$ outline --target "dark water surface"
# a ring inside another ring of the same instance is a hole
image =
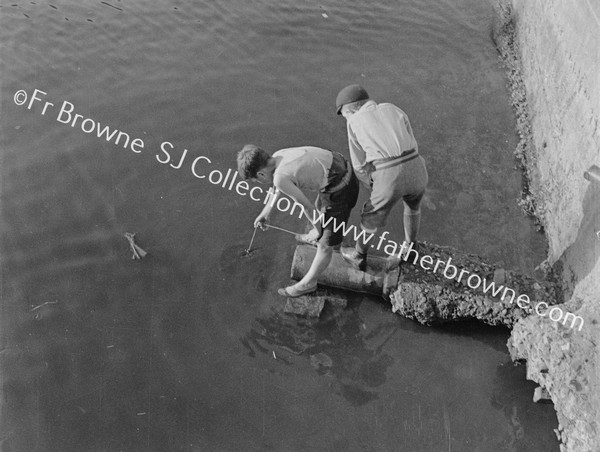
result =
[[[459,248],[529,274],[545,256],[545,242],[516,206],[521,180],[511,153],[515,145],[514,120],[502,71],[489,35],[492,7],[482,0],[323,1],[54,1],[0,2],[2,161],[2,273],[1,352],[2,372],[1,445],[3,451],[323,451],[557,451],[553,407],[531,403],[534,384],[526,382],[524,368],[512,366],[505,347],[508,331],[469,324],[431,329],[392,314],[389,305],[372,298],[352,295],[349,309],[339,313],[327,311],[319,322],[285,316],[276,288],[287,282],[294,243],[290,235],[272,230],[257,234],[254,254],[241,259],[261,204],[191,174],[194,158],[198,175],[233,167],[235,152],[249,141],[271,150],[308,143],[347,153],[344,120],[334,114],[335,93],[347,83],[363,83],[375,99],[395,102],[407,112],[429,168],[431,189],[423,211],[422,239]],[[144,142],[140,153],[84,132],[79,124],[88,117],[85,127],[108,125]],[[150,255],[142,261],[132,261],[124,232],[133,232]],[[42,116],[43,101],[18,107],[12,97],[20,89],[53,103]],[[62,101],[70,102],[80,117],[74,128],[57,120]],[[299,232],[304,224],[282,214],[273,223]],[[390,237],[401,238],[401,209],[390,218]],[[170,141],[171,167],[159,145]]]

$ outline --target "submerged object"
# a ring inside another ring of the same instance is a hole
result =
[[[284,308],[284,312],[310,318],[318,318],[326,304],[335,309],[345,309],[347,306],[347,301],[344,295],[323,288],[319,288],[315,292],[297,297],[288,297]]]

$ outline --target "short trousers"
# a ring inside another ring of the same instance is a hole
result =
[[[353,172],[351,177],[347,185],[341,189],[332,193],[327,192],[327,188],[336,186],[343,177],[348,169],[352,171],[351,167],[347,165],[347,161],[341,154],[334,152],[334,159],[328,175],[328,183],[324,190],[319,193],[316,203],[316,209],[324,214],[324,218],[321,224],[314,224],[320,230],[320,235],[318,240],[319,244],[330,246],[336,246],[342,243],[343,239],[343,230],[348,228],[342,227],[342,223],[347,223],[352,209],[356,204],[358,198],[359,188],[358,181]]]
[[[364,204],[361,216],[361,226],[368,231],[384,226],[392,208],[399,200],[403,201],[405,210],[418,211],[428,183],[428,175],[424,159],[420,155],[400,164],[377,169],[370,174],[372,186],[370,199]]]

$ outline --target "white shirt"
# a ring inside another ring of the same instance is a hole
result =
[[[359,177],[367,173],[370,166],[369,162],[380,159],[400,156],[402,152],[414,149],[418,151],[418,146],[406,113],[391,103],[378,103],[369,100],[356,112],[347,119],[347,126],[350,156],[352,160],[353,166]]]
[[[282,157],[274,172],[274,176],[284,176],[300,189],[304,189],[310,191],[319,191],[327,185],[329,170],[333,160],[333,156],[332,152],[321,148],[308,146],[283,149],[273,153],[272,157]]]

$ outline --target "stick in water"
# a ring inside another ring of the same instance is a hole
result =
[[[125,232],[124,234],[125,238],[129,241],[130,247],[133,254],[131,259],[141,259],[147,255],[147,252],[140,247],[135,242],[135,237],[136,233],[131,233]]]
[[[249,255],[251,251],[252,245],[256,234],[257,228],[254,228],[254,232],[253,232],[251,240],[249,246],[245,251],[246,255]]]

